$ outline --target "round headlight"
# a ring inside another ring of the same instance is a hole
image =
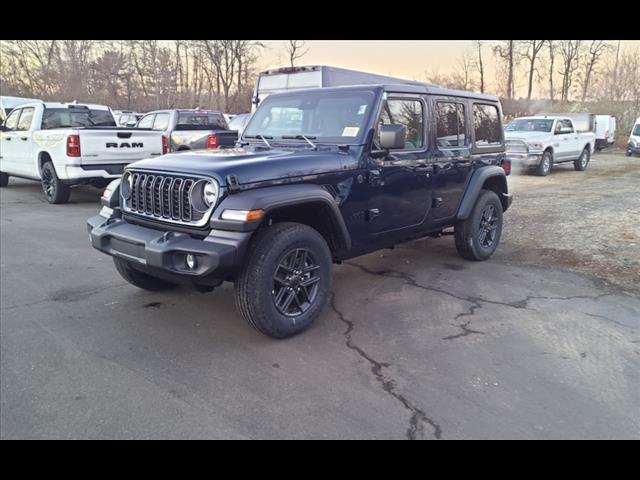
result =
[[[122,178],[120,187],[123,198],[127,200],[130,198],[132,190],[133,176],[129,171],[125,171]]]
[[[212,182],[208,182],[204,187],[203,194],[203,198],[206,205],[210,207],[216,203],[218,195],[218,187],[217,183]]]
[[[205,213],[210,208],[215,205],[218,199],[219,190],[218,183],[214,180],[198,180],[192,187],[189,192],[191,204],[195,210],[201,213]]]

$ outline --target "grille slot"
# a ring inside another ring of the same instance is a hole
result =
[[[151,218],[195,226],[201,226],[206,213],[200,213],[192,207],[190,200],[190,191],[200,178],[192,178],[142,172],[131,172],[132,178],[131,196],[126,200],[124,210],[147,218]]]

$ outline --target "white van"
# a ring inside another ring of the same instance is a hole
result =
[[[296,89],[317,88],[348,85],[377,84],[414,84],[424,86],[425,84],[414,81],[335,67],[319,65],[313,66],[287,67],[273,69],[264,71],[259,74],[252,100],[252,114],[260,101],[265,99],[268,95]]]
[[[638,117],[635,122],[634,126],[631,131],[628,143],[626,154],[628,156],[632,156],[632,154],[636,154],[640,155],[640,117]]]
[[[600,150],[610,146],[615,142],[616,117],[611,115],[595,115],[596,150]]]

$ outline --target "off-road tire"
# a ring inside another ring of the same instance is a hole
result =
[[[161,279],[157,278],[135,269],[125,260],[114,256],[113,259],[116,269],[123,279],[129,283],[139,288],[150,291],[162,291],[174,288],[176,285]]]
[[[579,158],[574,161],[574,169],[577,171],[582,171],[586,170],[590,160],[591,153],[589,147],[585,147],[582,152]]]
[[[538,176],[546,176],[550,173],[553,166],[553,157],[550,151],[548,150],[544,152],[539,164],[535,171]]]
[[[464,258],[469,260],[478,261],[486,260],[495,252],[500,240],[503,223],[503,208],[499,198],[495,192],[488,190],[482,190],[470,215],[467,219],[460,222],[455,225],[455,243],[458,253]],[[481,227],[483,219],[483,214],[488,206],[493,206],[496,217],[496,222],[495,237],[489,246],[481,244]]]
[[[9,178],[8,174],[4,173],[5,172],[0,172],[0,187],[6,187],[8,184]]]
[[[237,307],[244,319],[253,327],[265,335],[280,339],[290,337],[306,330],[319,315],[328,302],[331,287],[332,255],[327,243],[320,233],[307,225],[289,222],[282,222],[266,227],[255,234],[249,246],[242,270],[235,280],[235,297]],[[312,301],[308,302],[307,310],[293,316],[286,316],[276,307],[277,287],[274,277],[282,264],[292,251],[306,250],[316,266],[313,275],[319,277]]]
[[[70,188],[59,179],[56,172],[53,164],[51,161],[47,161],[42,165],[41,179],[41,183],[45,199],[52,204],[63,204],[68,202],[70,195]]]

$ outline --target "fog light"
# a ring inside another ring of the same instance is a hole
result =
[[[194,269],[195,269],[197,264],[195,255],[191,254],[187,254],[186,257],[186,263],[188,268],[193,270]]]

